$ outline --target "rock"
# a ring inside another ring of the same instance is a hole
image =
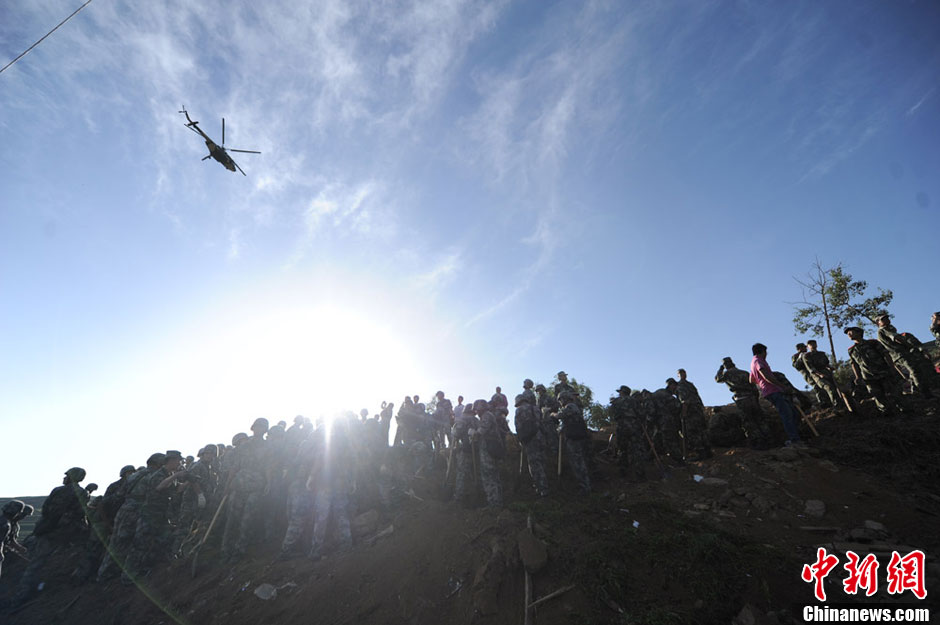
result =
[[[868,543],[872,542],[880,537],[879,533],[873,530],[865,528],[857,528],[848,532],[847,536],[849,540],[856,541],[854,542]]]
[[[864,523],[864,528],[872,530],[879,532],[886,532],[886,528],[883,524],[876,521],[870,520],[866,520]]]
[[[821,517],[825,515],[826,511],[826,505],[820,500],[806,500],[804,512],[807,516],[816,517]]]
[[[721,478],[709,477],[704,477],[700,482],[701,484],[709,486],[726,486],[730,483],[726,480]]]
[[[752,492],[748,492],[743,496],[749,501],[753,501],[757,496],[757,494]]]
[[[745,487],[740,487],[733,489],[734,493],[738,495],[744,496],[748,493],[748,489]]]
[[[374,508],[355,517],[351,524],[353,533],[360,537],[369,535],[375,532],[378,526],[379,514]]]
[[[547,550],[544,543],[533,535],[528,529],[524,529],[517,535],[517,540],[520,556],[526,569],[529,573],[534,574],[541,570],[547,562],[548,558]]]
[[[729,501],[729,505],[740,508],[745,508],[749,506],[749,502],[744,497],[734,496]]]
[[[692,505],[695,510],[699,510],[706,511],[708,510],[712,507],[708,504],[704,503],[696,503]]]
[[[796,449],[789,447],[782,447],[784,448],[775,449],[769,452],[769,455],[774,459],[783,462],[792,462],[800,459],[800,454]]]
[[[761,513],[765,513],[771,511],[774,507],[773,502],[762,496],[755,496],[751,501],[751,505]]]
[[[719,504],[726,504],[731,498],[733,496],[731,490],[726,490],[719,496],[718,501]]]
[[[758,621],[758,610],[749,604],[745,604],[739,613],[732,621],[732,625],[757,625]]]
[[[831,461],[827,460],[821,460],[817,463],[820,467],[832,472],[840,472],[840,468]]]
[[[263,600],[269,600],[277,598],[277,588],[271,584],[267,583],[263,583],[253,590],[254,595]]]

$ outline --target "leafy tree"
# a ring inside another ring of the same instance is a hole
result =
[[[884,312],[894,297],[892,291],[878,288],[878,295],[863,299],[869,283],[861,280],[854,280],[841,263],[831,268],[824,268],[817,257],[805,278],[793,278],[801,287],[803,300],[793,303],[795,310],[793,320],[795,330],[799,334],[808,333],[815,337],[826,336],[829,340],[832,362],[837,363],[832,333],[832,325],[841,328],[857,325],[863,328],[874,323],[874,318]]]
[[[595,401],[593,391],[587,384],[579,383],[574,377],[569,376],[567,381],[579,394],[583,415],[588,426],[595,429],[610,425],[611,421],[609,414],[608,407]],[[552,380],[551,384],[547,385],[547,392],[554,397],[554,385],[560,381],[556,375]]]

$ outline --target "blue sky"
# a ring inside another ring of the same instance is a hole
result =
[[[141,464],[151,452],[176,447],[186,453],[246,429],[254,417],[284,418],[368,407],[409,394],[489,397],[497,383],[514,395],[525,377],[547,382],[562,368],[606,398],[621,384],[653,390],[684,366],[709,405],[730,401],[726,389],[710,380],[724,355],[746,364],[753,341],[767,343],[770,363],[791,376],[792,302],[801,296],[795,281],[817,257],[827,266],[842,261],[854,276],[895,291],[896,326],[928,339],[929,314],[938,308],[936,220],[940,191],[940,39],[940,5],[934,2],[411,2],[336,0],[281,3],[96,1],[0,76],[0,414],[7,451],[0,485],[2,495],[46,493],[72,464],[86,466],[91,480],[107,484],[126,463]],[[12,59],[79,4],[60,0],[10,0],[0,10],[0,61]],[[183,104],[217,142],[226,117],[226,145],[263,153],[234,155],[248,178],[201,159],[207,149],[177,112]]]

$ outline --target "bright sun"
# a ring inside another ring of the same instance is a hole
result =
[[[316,308],[279,310],[221,329],[200,345],[187,368],[189,404],[202,406],[207,413],[230,424],[233,416],[247,420],[259,416],[290,421],[294,415],[301,414],[313,418],[332,415],[341,409],[358,410],[364,407],[376,413],[382,400],[398,402],[405,393],[425,392],[426,381],[412,360],[407,344],[377,323],[349,310],[320,307]]]

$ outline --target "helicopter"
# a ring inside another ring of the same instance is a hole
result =
[[[241,168],[231,157],[227,151],[259,154],[262,152],[249,150],[242,150],[230,148],[225,148],[224,144],[225,136],[225,121],[223,116],[222,121],[222,145],[216,144],[202,129],[198,127],[198,122],[192,120],[184,107],[178,112],[185,115],[188,122],[186,127],[200,135],[204,140],[206,145],[209,150],[209,154],[200,160],[206,160],[211,157],[217,161],[230,171],[234,172],[237,170],[246,176],[245,172]]]

